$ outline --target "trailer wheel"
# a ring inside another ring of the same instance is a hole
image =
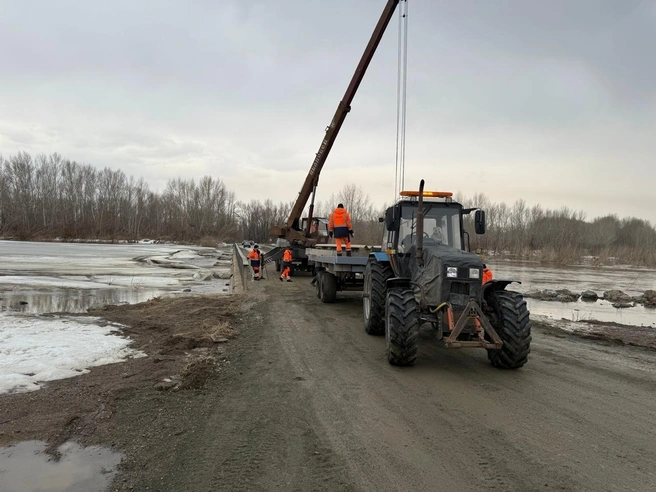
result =
[[[490,321],[503,342],[502,349],[488,349],[488,356],[493,366],[506,369],[514,369],[522,367],[527,361],[530,352],[531,332],[529,313],[527,306],[522,294],[512,291],[498,290],[491,293],[488,299],[488,303],[493,312]]]
[[[322,280],[323,274],[320,270],[316,275],[316,280],[315,285],[317,297],[320,299],[322,298]]]
[[[320,298],[323,303],[331,303],[335,302],[337,293],[337,278],[333,274],[326,272],[321,272],[319,282],[321,282],[320,293]]]
[[[385,335],[385,313],[386,291],[386,281],[394,275],[389,264],[380,262],[374,259],[370,259],[366,266],[364,276],[364,290],[363,301],[364,327],[367,334],[374,335]]]
[[[387,292],[386,303],[386,349],[388,362],[392,365],[401,366],[413,366],[417,360],[418,348],[419,324],[416,301],[412,289],[392,289]]]

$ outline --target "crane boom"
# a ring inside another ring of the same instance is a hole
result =
[[[311,194],[318,184],[319,175],[344,121],[350,109],[351,103],[388,25],[400,0],[388,0],[383,12],[368,43],[352,78],[330,124],[326,129],[326,132],[304,183],[288,218],[285,229],[279,231],[284,235],[286,231],[295,230],[300,230],[299,222],[303,211]],[[308,225],[311,221],[314,203],[311,203]]]

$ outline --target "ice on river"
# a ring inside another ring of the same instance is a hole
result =
[[[145,355],[129,348],[130,340],[116,332],[116,328],[105,324],[98,318],[45,314],[50,313],[84,313],[91,307],[114,304],[143,302],[158,296],[193,294],[223,294],[229,292],[231,280],[218,274],[230,273],[232,252],[229,246],[221,249],[167,245],[139,244],[124,245],[0,241],[0,393],[33,391],[39,389],[44,382],[76,376],[88,372],[89,368]]]
[[[55,318],[51,317],[10,315],[6,313],[0,313],[0,393],[33,391],[39,389],[43,383],[54,380],[72,377],[88,372],[88,368],[122,361],[128,358],[141,357],[146,355],[129,347],[131,340],[117,334],[117,326],[109,325],[102,326],[99,319],[91,317],[86,318],[59,316]]]

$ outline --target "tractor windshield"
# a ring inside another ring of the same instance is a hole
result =
[[[424,205],[424,219],[423,223],[424,239],[424,246],[429,246],[436,243],[447,245],[457,249],[462,249],[460,221],[460,211],[458,207],[447,207],[429,203]],[[417,207],[411,205],[402,207],[399,235],[398,252],[403,253],[409,251],[410,247],[416,243],[416,225]]]

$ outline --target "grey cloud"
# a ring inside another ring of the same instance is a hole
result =
[[[241,199],[262,198],[261,188],[268,186],[273,199],[288,199],[296,194],[384,4],[383,0],[355,0],[335,3],[322,0],[232,0],[88,2],[65,0],[56,2],[4,2],[0,4],[0,92],[0,153],[57,151],[70,159],[122,169],[160,188],[170,177],[200,178],[204,173],[227,179]],[[636,203],[644,203],[643,184],[656,178],[652,157],[656,152],[656,68],[651,51],[656,44],[656,2],[610,1],[410,0],[408,135],[407,169],[413,180],[421,176],[448,178],[448,186],[469,195],[482,190],[511,202],[527,193],[551,207],[569,201],[605,211],[605,201],[594,199],[616,190]],[[322,175],[322,192],[328,196],[346,180],[371,186],[370,193],[376,201],[388,200],[393,186],[396,64],[396,23],[394,19],[373,61]],[[559,195],[551,191],[559,179],[566,193]],[[628,200],[612,206],[634,211]],[[516,183],[518,175],[530,182],[528,188]],[[643,216],[656,220],[642,205]]]

